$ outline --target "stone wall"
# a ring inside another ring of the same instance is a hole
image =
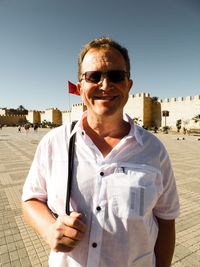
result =
[[[0,115],[6,115],[6,110],[1,108],[0,109]]]
[[[65,110],[67,111],[63,111],[62,114],[62,124],[67,123],[71,121],[71,110]]]
[[[81,114],[86,110],[86,106],[82,103],[78,103],[80,104],[73,104],[72,107],[71,114],[71,118],[72,122],[74,120],[79,120],[81,118]]]
[[[61,125],[62,123],[62,115],[61,111],[56,108],[55,109],[53,108],[48,108],[50,109],[46,109],[44,114],[42,114],[42,118],[41,122],[45,120],[48,122],[50,122],[54,124]]]
[[[161,106],[159,102],[153,100],[148,93],[138,93],[134,96],[135,95],[130,95],[126,105],[125,104],[124,112],[128,114],[131,118],[136,118],[138,123],[142,126],[147,127],[153,127],[155,126],[160,127],[161,125],[161,115],[160,117],[161,111]]]
[[[164,109],[165,110],[169,111],[169,117],[166,117],[166,125],[172,128],[172,129],[176,129],[176,123],[179,118],[182,122],[182,126],[187,127],[191,123],[190,120],[197,115],[200,114],[200,95],[198,95],[193,97],[191,96],[175,98],[160,100],[161,106],[161,113]],[[163,116],[162,118],[162,125],[163,127],[165,123],[165,119]]]
[[[24,115],[13,115],[9,116],[5,115],[0,115],[0,123],[1,125],[5,125],[9,126],[20,125],[18,124],[22,125],[26,123],[26,116]]]
[[[133,118],[136,118],[140,125],[146,127],[155,127],[153,126],[161,127],[165,126],[165,119],[162,115],[162,111],[166,110],[169,111],[169,117],[166,117],[166,125],[170,127],[174,130],[176,130],[176,124],[177,120],[182,120],[182,127],[188,128],[199,126],[192,121],[192,118],[199,114],[200,114],[200,95],[193,97],[189,96],[185,98],[183,97],[162,100],[156,101],[147,93],[138,93],[135,95],[130,95],[123,111],[128,114]],[[0,124],[5,124],[9,125],[14,124],[19,124],[19,121],[25,120],[27,118],[28,121],[32,123],[39,123],[45,121],[60,125],[62,123],[80,119],[82,113],[86,110],[86,106],[82,103],[77,104],[73,104],[71,110],[61,112],[60,110],[52,108],[44,110],[43,112],[39,111],[29,111],[27,116],[14,115],[10,116],[5,116],[5,109],[0,109]]]
[[[40,113],[41,113],[40,111],[30,110],[28,113],[28,115],[26,117],[29,122],[33,124],[36,124],[41,122],[41,117]]]
[[[130,117],[135,118],[142,123],[143,123],[144,118],[143,114],[144,116],[144,96],[140,94],[137,94],[135,98],[134,95],[130,95],[124,109],[124,112],[128,114]]]
[[[86,106],[82,103],[78,103],[80,104],[74,104],[73,103],[72,108],[71,110],[63,111],[62,114],[62,123],[67,123],[72,121],[79,120],[81,117],[82,113],[86,110]]]

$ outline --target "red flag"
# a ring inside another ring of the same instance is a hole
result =
[[[68,89],[69,93],[77,95],[80,95],[80,93],[76,85],[69,81],[68,82]]]

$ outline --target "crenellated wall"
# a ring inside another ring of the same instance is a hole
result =
[[[82,113],[86,110],[86,106],[82,103],[78,103],[80,104],[73,104],[71,110],[63,111],[62,114],[62,123],[69,122],[77,120],[81,119],[80,118]]]
[[[62,112],[62,124],[69,122],[71,122],[71,110],[66,110]]]
[[[194,96],[183,97],[167,99],[157,101],[153,98],[147,93],[138,93],[135,95],[130,95],[123,111],[131,116],[130,117],[138,119],[139,124],[145,127],[160,126],[165,126],[165,117],[162,116],[162,112],[165,110],[169,111],[169,117],[166,117],[166,126],[168,126],[175,130],[176,130],[176,126],[177,120],[182,120],[182,127],[188,128],[195,127],[199,127],[198,124],[194,124],[193,117],[200,114],[200,95]],[[86,106],[82,103],[77,104],[73,104],[71,110],[64,111],[62,112],[56,108],[50,108],[43,111],[37,111],[33,110],[28,112],[28,115],[11,115],[9,116],[5,115],[5,109],[0,109],[0,124],[8,124],[6,125],[18,124],[23,120],[27,120],[32,123],[39,123],[45,120],[52,123],[56,124],[60,124],[71,121],[80,119],[82,113],[86,110]]]
[[[41,122],[41,113],[40,111],[30,110],[28,113],[28,115],[26,115],[27,121],[29,121],[31,123],[36,124]]]
[[[138,93],[134,96],[135,95],[130,95],[124,109],[124,112],[128,114],[129,116],[133,118],[137,118],[139,124],[145,127],[149,127],[154,126],[160,127],[161,125],[161,106],[159,102],[153,100],[148,93]]]
[[[0,115],[6,115],[6,110],[1,108],[0,109]]]
[[[186,127],[187,129],[187,125],[192,118],[197,115],[200,114],[200,95],[198,95],[193,97],[191,96],[175,98],[160,100],[161,106],[161,111],[165,110],[169,111],[169,117],[166,117],[166,125],[172,127],[172,129],[176,128],[176,123],[178,119],[182,120],[182,125]],[[163,127],[165,123],[165,119],[163,116],[162,118],[162,123]]]
[[[5,125],[9,126],[23,124],[26,122],[26,116],[24,115],[0,115],[0,123],[1,125]]]
[[[79,120],[81,118],[81,114],[86,110],[86,106],[82,103],[78,103],[80,104],[74,104],[72,105],[71,114],[71,118],[72,122],[74,120]]]
[[[45,112],[42,117],[43,120],[41,122],[45,120],[48,122],[50,122],[54,124],[61,125],[62,123],[62,115],[61,111],[56,108],[55,109],[53,108],[48,108],[50,109],[46,109]]]

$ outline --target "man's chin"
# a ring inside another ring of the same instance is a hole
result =
[[[116,109],[106,108],[102,108],[100,109],[96,109],[95,112],[96,115],[99,116],[105,117],[110,116],[114,116],[117,111]]]

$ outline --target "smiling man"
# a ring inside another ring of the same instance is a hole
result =
[[[78,69],[78,82],[77,86],[87,110],[76,124],[71,134],[69,124],[64,125],[48,133],[41,141],[37,149],[34,160],[24,186],[22,199],[24,215],[28,223],[41,235],[51,248],[49,267],[130,267],[134,266],[147,267],[169,267],[173,256],[175,240],[175,219],[179,213],[179,205],[175,180],[168,155],[164,147],[156,137],[133,123],[132,119],[123,112],[132,84],[130,77],[130,63],[127,50],[116,42],[109,38],[98,38],[85,45],[79,56]],[[70,203],[71,215],[65,214],[65,206],[68,163],[68,145],[70,137],[76,133],[74,168]]]

